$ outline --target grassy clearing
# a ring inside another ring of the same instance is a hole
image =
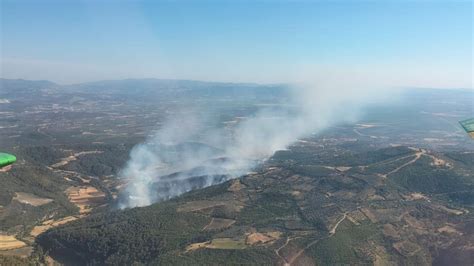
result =
[[[245,239],[221,238],[216,238],[210,241],[195,243],[191,244],[186,247],[186,252],[192,251],[204,248],[211,249],[228,249],[232,250],[237,249],[245,249],[247,246],[245,242]]]
[[[216,249],[244,249],[247,247],[244,239],[237,239],[237,240],[230,238],[215,238],[217,239],[213,239],[207,248]]]
[[[212,218],[210,223],[203,228],[203,230],[209,231],[212,230],[218,230],[223,229],[229,227],[236,222],[235,221],[235,220],[230,219],[218,218]]]

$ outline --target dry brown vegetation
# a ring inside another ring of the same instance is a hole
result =
[[[34,227],[30,233],[31,236],[35,237],[49,229],[53,227],[55,227],[75,220],[78,219],[77,217],[73,216],[68,216],[57,220],[49,220],[45,221],[40,225]]]
[[[9,250],[21,248],[26,246],[27,244],[17,239],[16,238],[15,236],[11,235],[0,235],[0,250]]]

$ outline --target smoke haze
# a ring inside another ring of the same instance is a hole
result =
[[[206,116],[205,110],[182,110],[165,121],[154,135],[132,149],[129,160],[121,173],[121,177],[127,180],[128,184],[121,197],[120,207],[124,208],[150,205],[155,202],[171,198],[191,190],[217,184],[242,175],[273,155],[275,151],[284,149],[299,139],[319,132],[335,124],[356,121],[364,107],[373,102],[388,98],[387,91],[381,92],[378,86],[353,83],[353,88],[345,82],[334,81],[332,87],[322,83],[317,85],[305,84],[292,86],[283,104],[263,107],[250,116],[236,120],[228,126],[224,127],[217,125]]]

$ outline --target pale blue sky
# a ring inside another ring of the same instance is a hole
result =
[[[472,87],[472,13],[472,1],[259,1],[41,1],[1,0],[1,43],[2,77],[11,78],[46,79],[63,83],[69,83],[105,79],[153,77],[160,78],[177,78],[224,81],[283,82],[311,78],[318,75],[357,73],[367,79],[376,79],[395,86]]]

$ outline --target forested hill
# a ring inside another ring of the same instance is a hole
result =
[[[321,264],[349,264],[354,261],[362,263],[396,263],[443,264],[448,256],[457,255],[452,260],[463,266],[472,256],[465,247],[472,245],[474,238],[470,233],[474,225],[471,221],[474,208],[474,177],[470,168],[474,164],[472,154],[463,152],[446,154],[434,153],[428,150],[402,146],[358,151],[352,146],[343,150],[336,144],[327,147],[322,151],[307,148],[306,144],[277,154],[257,172],[216,186],[190,192],[172,200],[145,207],[94,215],[48,231],[38,238],[38,243],[56,259],[65,263],[128,264],[136,262],[167,265],[200,264],[302,264],[306,262]]]

